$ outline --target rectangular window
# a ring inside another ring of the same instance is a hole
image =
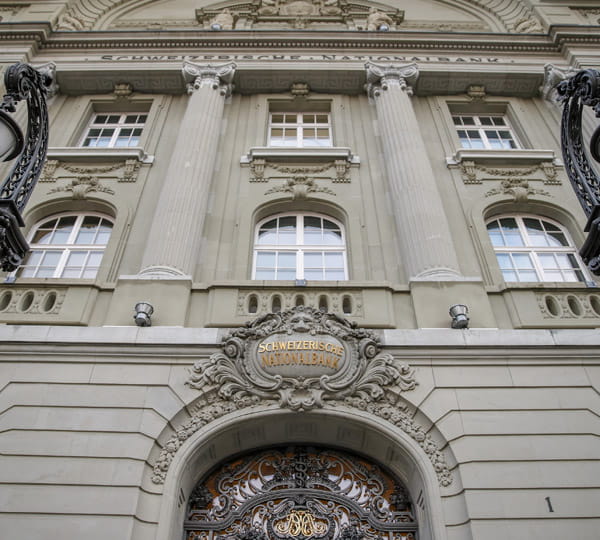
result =
[[[269,129],[269,146],[276,147],[329,147],[333,145],[331,133],[330,114],[321,112],[301,113],[276,112],[270,114]]]
[[[102,113],[95,114],[87,129],[83,140],[81,146],[85,147],[108,148],[135,147],[140,145],[140,139],[145,122],[147,118],[147,114],[130,113]]]
[[[505,115],[473,115],[453,114],[453,120],[462,148],[469,149],[478,149],[505,150],[516,149],[520,147],[511,127]]]

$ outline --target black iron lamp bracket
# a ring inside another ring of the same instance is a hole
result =
[[[52,81],[48,75],[43,74],[26,64],[18,63],[9,67],[5,73],[5,82],[6,92],[0,105],[0,111],[6,119],[7,113],[15,112],[17,103],[23,100],[27,101],[28,121],[26,138],[17,142],[23,146],[20,154],[8,175],[0,187],[0,268],[5,271],[13,271],[20,265],[29,248],[20,230],[23,225],[21,214],[38,180],[46,158],[48,141],[48,117],[46,101],[47,91]]]
[[[582,138],[582,114],[585,106],[591,107],[595,113],[596,117],[600,117],[600,72],[593,69],[587,69],[579,72],[572,77],[559,83],[557,91],[560,100],[563,104],[563,110],[561,132],[561,145],[566,171],[580,203],[588,219],[585,229],[589,234],[580,251],[581,256],[594,275],[600,275],[600,179],[592,166]],[[600,162],[600,125],[591,136],[589,154],[595,161]]]

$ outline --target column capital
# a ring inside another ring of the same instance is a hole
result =
[[[556,86],[562,81],[574,75],[578,70],[572,67],[566,68],[561,68],[547,62],[544,67],[544,79],[542,85],[539,90],[542,98],[552,103],[557,102]]]
[[[215,90],[219,90],[221,95],[228,97],[231,93],[233,89],[233,78],[237,65],[232,62],[224,64],[215,65],[207,64],[201,65],[186,61],[183,64],[182,71],[187,87],[189,94],[204,86],[209,86]]]
[[[419,71],[416,63],[403,65],[393,64],[378,64],[368,61],[365,65],[367,80],[365,88],[369,97],[373,98],[379,96],[382,90],[387,91],[390,85],[397,85],[409,95],[413,94],[412,86],[416,83],[419,75]]]

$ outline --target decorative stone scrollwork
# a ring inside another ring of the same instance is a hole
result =
[[[100,192],[114,195],[115,191],[101,184],[98,178],[94,176],[80,176],[82,177],[72,179],[71,183],[64,186],[51,189],[48,193],[50,194],[60,192],[71,192],[73,200],[79,200],[86,199],[88,194],[94,192]]]
[[[413,371],[407,364],[398,365],[390,354],[380,353],[379,337],[371,331],[358,328],[340,317],[311,308],[300,306],[280,313],[268,314],[229,334],[223,341],[223,351],[195,363],[187,384],[192,388],[203,390],[216,387],[220,398],[235,401],[255,397],[261,400],[275,400],[282,407],[294,410],[307,410],[323,407],[326,401],[352,396],[366,400],[377,400],[383,396],[385,386],[393,384],[403,391],[411,390],[417,385]]]
[[[314,179],[309,178],[302,176],[295,176],[289,179],[282,185],[274,187],[266,191],[265,195],[276,193],[291,193],[292,199],[295,200],[302,200],[308,198],[309,194],[314,193],[323,193],[335,196],[335,192],[325,187],[321,187],[317,186]]]
[[[488,167],[471,160],[463,160],[459,166],[462,177],[465,184],[482,184],[484,180],[489,179],[485,177],[503,177],[502,180],[508,182],[507,186],[521,182],[530,181],[541,181],[546,185],[560,185],[561,181],[558,177],[558,172],[557,167],[552,161],[542,162],[529,167]],[[489,192],[489,196],[497,193]],[[529,190],[529,194],[534,193]]]
[[[220,94],[226,97],[230,96],[233,89],[233,79],[237,65],[232,62],[219,65],[199,65],[184,60],[182,71],[187,85],[188,94],[204,86],[210,86],[215,90],[219,90]]]
[[[529,195],[541,195],[551,197],[550,193],[544,190],[531,188],[527,180],[520,178],[503,179],[500,183],[500,187],[492,189],[485,193],[485,197],[496,195],[505,194],[509,194],[513,196],[515,202],[527,202]]]
[[[49,193],[68,191],[73,192],[73,198],[84,198],[89,192],[104,192],[110,194],[115,194],[113,190],[101,184],[101,180],[127,183],[136,182],[142,163],[136,159],[130,159],[109,165],[99,166],[73,165],[56,160],[48,160],[43,168],[40,182],[55,182],[60,179],[70,179],[70,184],[52,189]],[[123,172],[117,174],[118,170]]]
[[[431,460],[441,485],[448,486],[453,481],[443,455],[431,437],[416,423],[406,407],[398,402],[401,393],[414,389],[417,384],[414,371],[410,366],[397,361],[389,354],[381,352],[379,338],[373,331],[360,328],[338,316],[305,307],[298,307],[279,313],[267,314],[231,332],[222,339],[222,351],[195,363],[186,384],[202,392],[192,415],[166,442],[154,467],[153,483],[163,483],[174,456],[183,443],[201,428],[223,416],[238,410],[259,405],[277,406],[295,411],[303,411],[326,407],[350,407],[366,411],[390,422],[416,441]]]
[[[417,80],[419,75],[418,66],[414,63],[403,65],[396,65],[392,64],[386,65],[369,62],[365,64],[367,78],[367,82],[365,88],[369,97],[374,98],[378,97],[382,90],[386,92],[391,84],[397,85],[409,95],[413,96],[413,86]]]

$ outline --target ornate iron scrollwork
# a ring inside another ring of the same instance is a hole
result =
[[[21,262],[29,247],[19,229],[23,224],[20,213],[24,208],[41,173],[47,153],[48,135],[48,118],[46,102],[47,90],[52,81],[49,75],[43,74],[26,64],[18,63],[9,67],[5,74],[6,93],[0,106],[2,112],[15,112],[17,102],[27,99],[28,123],[24,147],[17,161],[0,188],[0,267],[5,271],[15,270]]]
[[[412,506],[406,491],[394,478],[377,466],[365,460],[336,451],[303,447],[291,447],[284,449],[268,450],[235,460],[209,476],[194,489],[190,498],[188,514],[185,524],[186,540],[305,540],[309,539],[334,540],[414,540],[417,525],[412,513]],[[202,506],[197,505],[197,493],[202,493]],[[206,505],[207,494],[210,502]]]
[[[561,82],[557,87],[558,96],[563,103],[563,111],[561,131],[561,145],[567,173],[582,207],[588,218],[586,230],[589,234],[580,251],[581,257],[595,275],[600,275],[600,180],[589,160],[582,138],[581,117],[585,105],[593,108],[596,117],[600,117],[600,73],[592,68],[579,72],[569,79]],[[600,162],[600,125],[595,131],[590,142],[590,153],[593,159]]]

